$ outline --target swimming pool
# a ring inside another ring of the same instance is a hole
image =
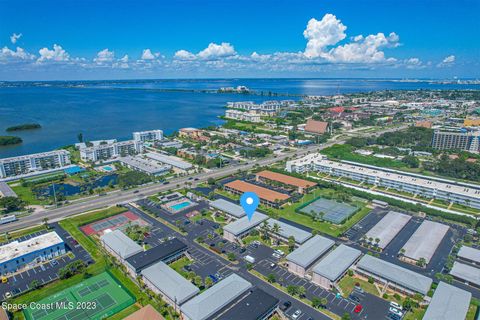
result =
[[[112,167],[108,166],[103,166],[103,170],[106,171],[111,171],[114,169]]]
[[[174,211],[179,211],[191,205],[191,202],[187,201],[183,201],[185,202],[178,203],[174,205],[170,206],[170,208]]]

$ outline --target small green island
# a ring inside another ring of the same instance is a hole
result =
[[[25,123],[27,124],[22,124],[9,127],[6,130],[7,132],[16,131],[31,130],[36,129],[40,129],[41,127],[41,125],[37,123]]]
[[[14,136],[0,136],[0,146],[13,145],[22,143],[23,141],[20,137]]]

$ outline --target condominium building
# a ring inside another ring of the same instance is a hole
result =
[[[273,115],[280,111],[280,110],[288,108],[296,103],[292,100],[287,100],[277,101],[266,101],[260,104],[257,104],[251,101],[237,102],[230,102],[227,104],[227,108],[243,110],[248,111],[254,111],[262,115]]]
[[[346,161],[342,162],[331,161],[319,154],[311,154],[296,160],[286,162],[286,171],[301,173],[309,171],[313,171],[325,173],[331,176],[343,177],[369,184],[422,196],[422,197],[439,199],[445,201],[464,205],[475,208],[480,208],[480,185],[457,182],[449,180],[432,177],[372,166],[355,163]]]
[[[36,171],[40,171],[64,167],[70,165],[70,153],[65,150],[56,150],[58,151],[53,151],[33,154],[15,157],[0,159],[0,178],[3,178],[21,175]]]
[[[480,130],[468,130],[464,128],[458,130],[435,130],[432,140],[432,148],[442,150],[463,150],[468,151],[474,153],[480,153]]]
[[[120,156],[124,156],[137,154],[143,152],[143,141],[130,140],[118,142],[101,144],[81,149],[80,150],[80,156],[83,161],[90,161],[95,162],[101,160],[108,160]]]
[[[133,140],[145,142],[146,141],[158,141],[163,140],[163,131],[161,130],[148,130],[150,131],[133,132]]]
[[[239,120],[241,121],[256,122],[254,123],[262,122],[261,117],[260,115],[252,112],[246,112],[237,110],[227,109],[225,113],[225,117],[231,119]]]

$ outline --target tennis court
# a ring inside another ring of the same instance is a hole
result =
[[[103,319],[119,312],[135,302],[135,298],[128,292],[108,273],[104,273],[88,279],[73,287],[50,296],[38,302],[37,306],[41,306],[44,308],[29,308],[23,311],[27,320],[96,320]],[[44,306],[50,306],[46,309]]]
[[[323,220],[336,224],[341,224],[348,218],[354,214],[358,209],[357,207],[327,199],[319,198],[300,209],[300,212],[310,215],[321,215]]]
[[[121,229],[126,226],[130,224],[137,224],[143,226],[149,225],[148,223],[133,213],[129,211],[104,219],[82,226],[80,229],[88,236],[95,234],[101,236],[105,230],[110,229],[110,230]]]

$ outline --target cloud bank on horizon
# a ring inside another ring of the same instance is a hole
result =
[[[149,48],[139,49],[138,56],[133,58],[125,53],[118,55],[113,48],[101,48],[94,57],[74,57],[60,43],[40,48],[37,52],[29,52],[18,45],[19,38],[25,40],[23,33],[13,33],[10,37],[11,44],[0,49],[0,68],[13,69],[23,72],[48,70],[50,68],[62,68],[66,70],[103,70],[112,69],[148,72],[161,74],[165,71],[179,71],[197,73],[208,71],[228,70],[232,75],[247,70],[256,70],[265,74],[272,73],[331,71],[346,69],[373,70],[380,68],[403,69],[407,70],[431,68],[451,68],[458,60],[451,52],[445,52],[445,57],[440,61],[423,61],[418,57],[403,59],[396,58],[394,54],[396,48],[403,45],[398,34],[392,31],[386,33],[380,32],[373,34],[347,34],[348,27],[333,14],[327,13],[319,20],[311,17],[302,33],[306,41],[304,50],[296,52],[284,51],[261,53],[254,51],[250,54],[239,54],[233,44],[228,42],[210,43],[202,50],[194,53],[187,48],[180,48],[171,56],[166,56]]]

